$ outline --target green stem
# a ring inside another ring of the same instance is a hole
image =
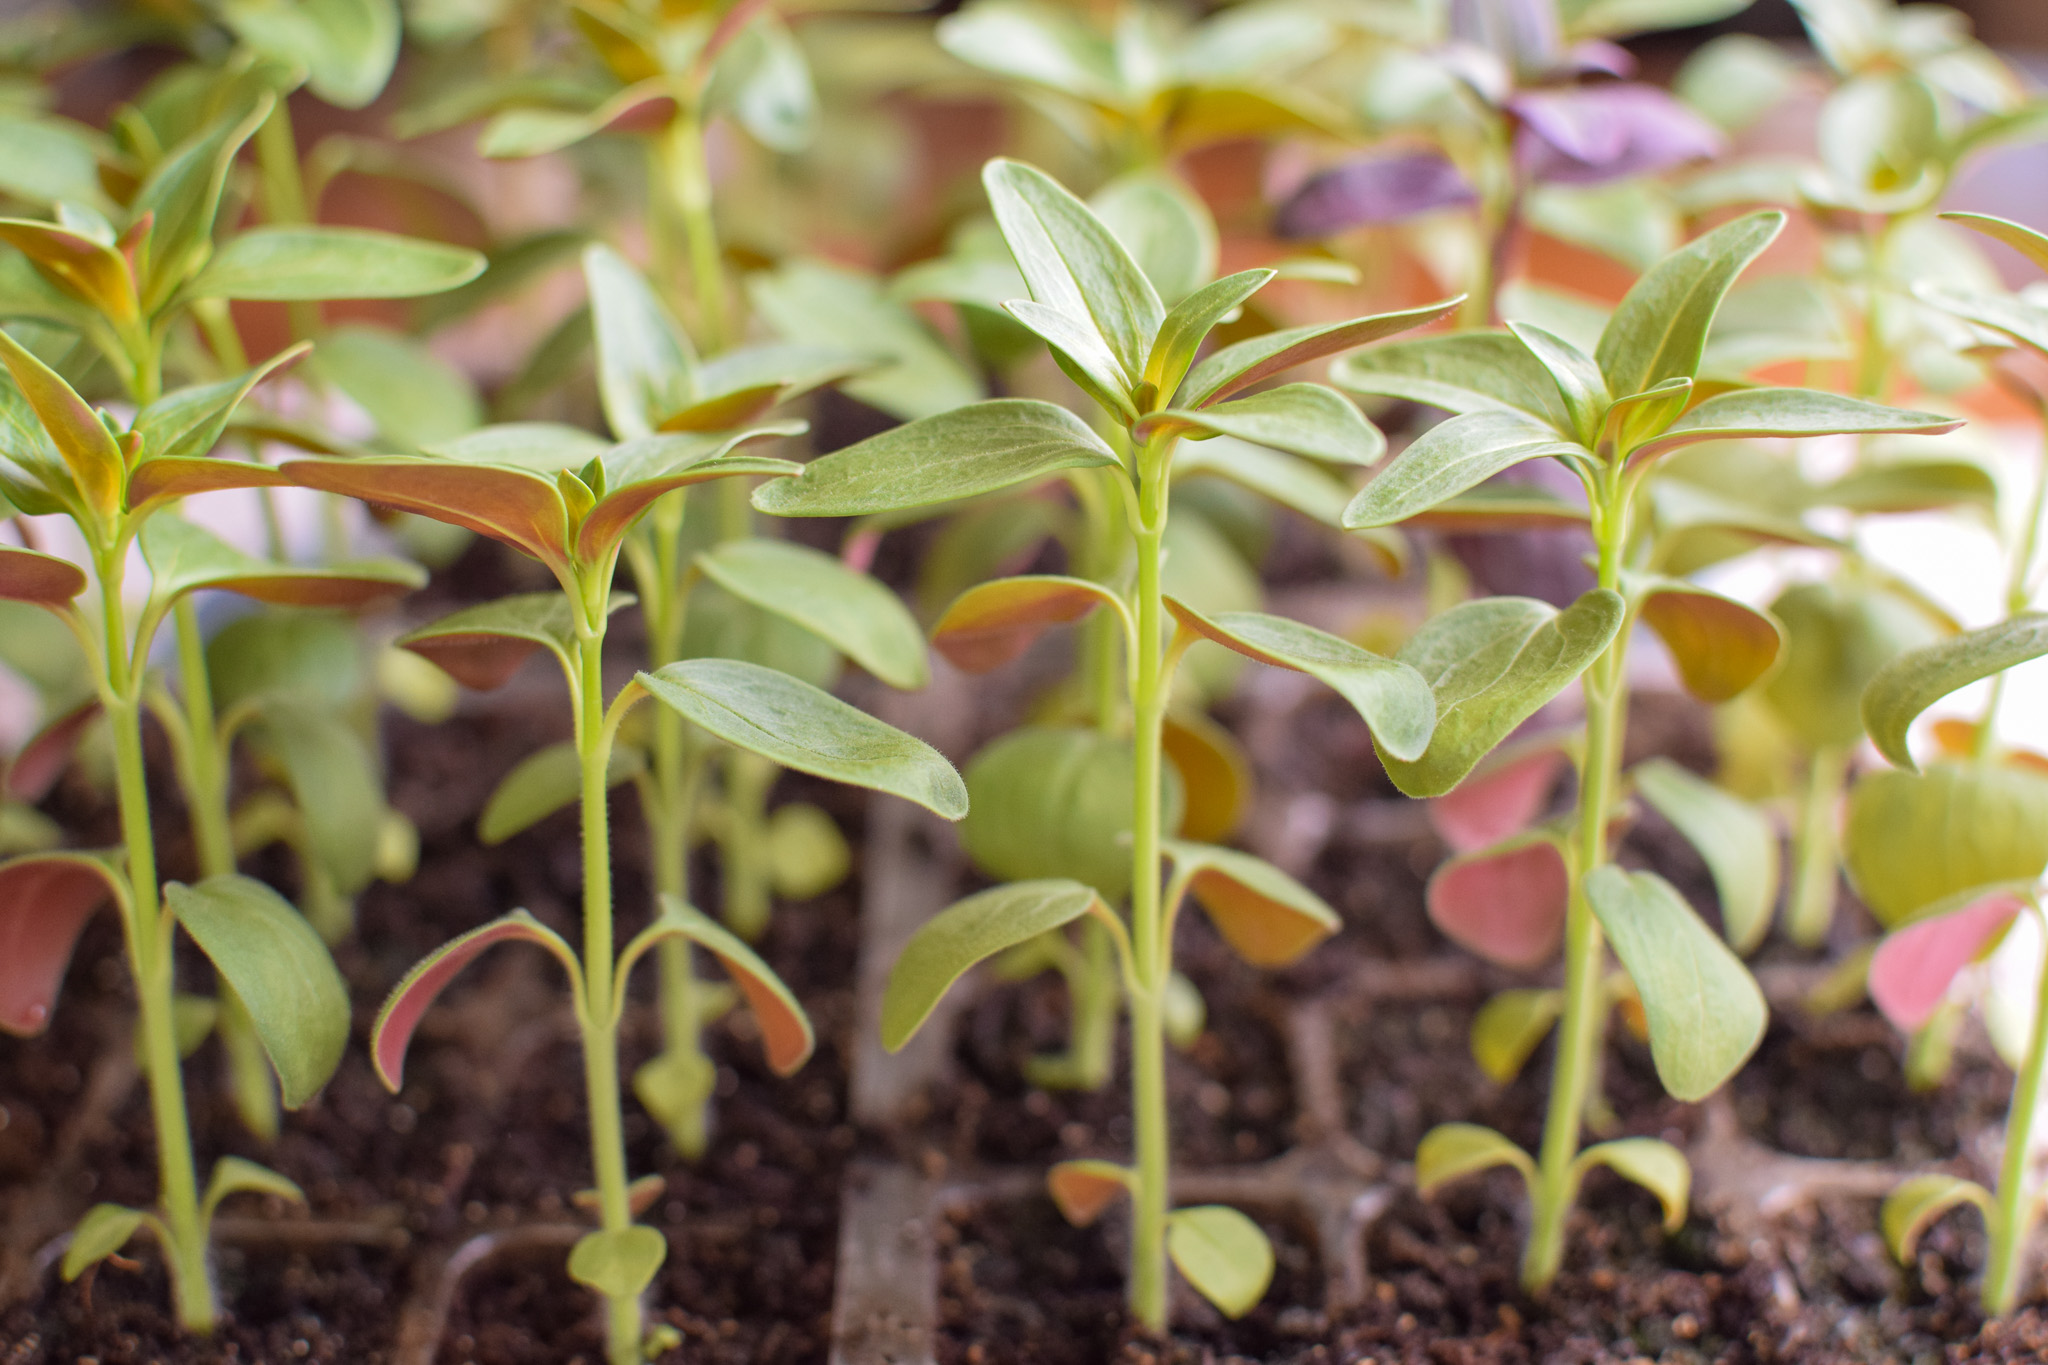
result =
[[[255,135],[261,199],[265,221],[274,225],[296,225],[311,222],[311,207],[307,201],[289,107],[289,94],[282,91]],[[287,305],[294,340],[302,340],[319,334],[322,318],[318,303],[301,301]]]
[[[104,617],[106,682],[104,701],[113,737],[119,813],[128,864],[130,898],[123,927],[138,1003],[141,1062],[149,1087],[158,1150],[161,1210],[169,1244],[165,1249],[179,1321],[187,1330],[210,1334],[219,1313],[208,1262],[206,1233],[200,1217],[196,1171],[174,1026],[173,922],[161,908],[142,743],[140,687],[130,648],[122,594],[125,544],[117,544],[96,556]]]
[[[1822,748],[1812,755],[1798,829],[1795,880],[1787,910],[1786,927],[1789,938],[1802,947],[1815,947],[1824,940],[1833,921],[1837,896],[1839,841],[1837,813],[1852,753],[1844,748]]]
[[[673,204],[689,257],[696,300],[700,341],[707,352],[715,353],[726,349],[732,342],[732,327],[723,258],[712,209],[712,188],[707,163],[703,124],[693,102],[679,97],[679,113],[661,136],[660,159],[662,188]]]
[[[610,1233],[631,1227],[613,991],[615,953],[607,801],[610,734],[605,725],[602,661],[605,624],[601,606],[578,639],[579,686],[576,690],[577,715],[576,736],[582,772],[581,802],[584,890],[583,963],[587,1017],[581,1021],[594,1172],[602,1229]],[[638,1365],[641,1354],[641,1307],[636,1295],[607,1298],[607,1352],[612,1365]]]
[[[1618,778],[1627,705],[1626,655],[1627,623],[1585,676],[1586,738],[1565,939],[1566,967],[1564,1002],[1537,1177],[1532,1192],[1533,1218],[1522,1266],[1522,1284],[1531,1294],[1546,1290],[1561,1266],[1565,1225],[1577,1191],[1575,1165],[1589,1090],[1596,1075],[1608,1006],[1603,986],[1604,938],[1584,891],[1585,878],[1608,861],[1607,829],[1612,793]],[[1600,542],[1599,582],[1603,588],[1619,590],[1621,546],[1625,539],[1626,494],[1611,487],[1604,515],[1595,520]]]
[[[2022,1283],[2028,1239],[2038,1213],[2038,1201],[2030,1196],[2027,1177],[2033,1125],[2040,1099],[2044,1069],[2048,1069],[2048,968],[2044,968],[2037,986],[2035,1022],[2025,1061],[2017,1079],[2007,1122],[2006,1142],[1997,1192],[1998,1212],[1991,1222],[1991,1254],[1981,1286],[1983,1307],[1993,1316],[2004,1316],[2016,1306]]]

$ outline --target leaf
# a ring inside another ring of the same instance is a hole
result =
[[[235,107],[157,162],[128,205],[131,223],[151,219],[147,240],[148,267],[143,276],[141,301],[145,314],[154,314],[203,263],[212,249],[212,234],[230,165],[243,144],[268,117],[276,97],[263,90],[247,104]]]
[[[1860,705],[1866,686],[1883,666],[1909,648],[1936,638],[1936,628],[1917,607],[1877,585],[1825,580],[1791,585],[1770,604],[1771,612],[1786,628],[1786,643],[1781,664],[1766,681],[1761,695],[1806,748],[1845,748],[1856,744],[1864,735]]]
[[[1341,529],[1341,519],[1352,492],[1349,484],[1303,459],[1226,436],[1179,442],[1174,449],[1173,468],[1176,477],[1214,476],[1333,529]],[[1394,576],[1405,562],[1405,542],[1397,532],[1376,530],[1360,537]]]
[[[553,651],[565,672],[573,674],[569,657],[575,641],[575,606],[561,592],[517,594],[454,612],[401,637],[394,643],[430,660],[465,686],[477,690],[491,690],[504,684],[537,647]],[[629,594],[613,593],[606,612],[615,613],[634,601]]]
[[[121,507],[126,462],[113,437],[96,413],[64,380],[7,333],[0,330],[0,358],[50,440],[56,448],[90,509],[104,520],[117,516]]]
[[[1357,529],[1396,524],[1471,489],[1516,464],[1542,457],[1585,457],[1584,449],[1541,421],[1521,413],[1504,410],[1483,410],[1452,417],[1428,430],[1385,464],[1345,510],[1344,526]]]
[[[1332,382],[1353,392],[1404,399],[1461,414],[1493,410],[1515,412],[1539,419],[1560,433],[1573,425],[1552,375],[1522,340],[1507,332],[1457,332],[1392,343],[1341,358],[1331,368]]]
[[[982,495],[1069,469],[1107,467],[1118,463],[1112,451],[1092,429],[1065,409],[1034,399],[998,399],[955,409],[909,423],[810,462],[797,478],[775,481],[756,490],[752,503],[763,512],[787,516],[848,516],[925,506]]]
[[[1957,909],[1915,921],[1886,935],[1870,962],[1870,999],[1901,1032],[1911,1033],[1925,1025],[1939,1009],[1958,973],[1984,955],[2027,904],[2014,892],[2004,891],[1973,898]]]
[[[144,408],[135,418],[131,429],[141,437],[141,457],[145,466],[156,459],[195,459],[210,455],[234,412],[258,383],[295,365],[311,351],[311,343],[301,343],[281,351],[237,378],[177,389]],[[135,487],[130,488],[131,509],[139,505]]]
[[[490,796],[478,821],[477,836],[485,846],[494,846],[527,829],[553,813],[579,800],[581,789],[581,761],[574,744],[566,741],[546,746],[520,761],[499,783]],[[615,787],[644,771],[645,759],[638,749],[615,747],[607,767],[607,786]]]
[[[138,466],[128,480],[128,506],[131,514],[143,514],[169,501],[204,492],[243,488],[286,486],[293,480],[277,467],[260,463],[219,458],[174,457],[148,460]]]
[[[134,281],[125,258],[111,246],[54,224],[26,219],[0,218],[0,241],[20,251],[44,280],[121,328],[134,328],[140,319]],[[4,125],[10,139],[18,131],[20,124]]]
[[[417,564],[393,559],[323,567],[276,564],[249,556],[220,540],[210,532],[172,513],[153,517],[143,526],[138,540],[152,572],[151,601],[155,609],[165,609],[180,596],[204,589],[224,590],[274,605],[359,608],[424,586],[427,575]]]
[[[1058,309],[1028,300],[1009,300],[1002,307],[1019,324],[1046,343],[1063,372],[1120,424],[1129,424],[1138,418],[1132,379],[1096,332],[1084,321]]]
[[[1582,445],[1590,447],[1597,443],[1611,402],[1606,385],[1596,363],[1564,339],[1534,324],[1507,322],[1508,329],[1544,367],[1555,384],[1573,436]]]
[[[684,938],[714,955],[741,991],[761,1030],[764,1052],[777,1075],[789,1076],[802,1067],[814,1051],[815,1037],[808,1017],[782,980],[750,947],[731,932],[672,895],[661,896],[661,915],[632,941],[618,959],[613,1025],[624,1005],[626,986],[633,967],[646,952],[665,939]]]
[[[295,1110],[315,1096],[337,1067],[348,1040],[350,1012],[347,990],[324,944],[299,912],[265,884],[237,875],[216,876],[191,886],[171,882],[164,891],[167,906],[241,1000],[279,1079],[282,1103]]]
[[[1469,1045],[1475,1062],[1494,1083],[1504,1085],[1515,1079],[1530,1056],[1555,1025],[1563,1010],[1563,994],[1558,989],[1503,989],[1491,997],[1472,1020]]]
[[[1380,759],[1398,788],[1409,796],[1439,796],[1455,787],[1494,747],[1579,675],[1610,645],[1623,624],[1627,608],[1618,594],[1595,588],[1562,612],[1531,598],[1498,597],[1464,603],[1426,622],[1403,646],[1397,657],[1420,672],[1434,692],[1438,717],[1425,754],[1411,763],[1382,751]]]
[[[306,1201],[304,1193],[296,1183],[277,1172],[245,1158],[230,1155],[220,1158],[215,1164],[201,1203],[201,1224],[208,1224],[221,1201],[231,1194],[249,1193],[273,1196],[303,1205]]]
[[[1228,398],[1237,392],[1294,367],[1435,321],[1459,307],[1463,296],[1423,307],[1327,324],[1315,324],[1277,331],[1218,349],[1191,371],[1175,397],[1183,407],[1199,407]]]
[[[896,593],[830,555],[799,545],[757,537],[728,541],[698,556],[696,562],[708,577],[732,594],[792,621],[824,639],[862,667],[893,687],[917,690],[930,681],[923,633]]]
[[[1476,1124],[1456,1122],[1437,1125],[1424,1135],[1417,1149],[1414,1163],[1417,1192],[1426,1198],[1446,1182],[1503,1165],[1514,1167],[1532,1189],[1537,1179],[1535,1164],[1523,1150],[1496,1131]]]
[[[719,55],[712,95],[718,104],[729,102],[733,115],[759,143],[774,151],[789,154],[802,152],[813,139],[818,115],[818,99],[804,54],[787,25],[770,17],[752,23]]]
[[[667,492],[719,478],[764,475],[781,481],[800,472],[802,467],[792,462],[734,451],[738,445],[762,439],[799,434],[807,427],[801,420],[766,424],[736,431],[661,433],[613,447],[604,463],[612,488],[583,517],[574,542],[575,555],[585,566],[605,563],[618,542],[651,505]]]
[[[1209,617],[1171,596],[1165,606],[1182,628],[1260,662],[1313,676],[1339,693],[1365,720],[1376,744],[1402,759],[1419,759],[1428,747],[1436,716],[1436,702],[1426,680],[1407,664],[1375,655],[1343,639],[1284,618],[1251,612],[1228,612]]]
[[[385,88],[399,52],[402,25],[398,5],[392,0],[298,0],[294,3],[266,3],[262,0],[232,0],[222,7],[224,19],[245,44],[287,67],[304,67],[309,87],[326,103],[357,110],[371,103]]]
[[[1861,708],[1865,726],[1878,750],[1892,763],[1910,772],[1918,770],[1906,739],[1913,721],[1935,701],[1962,687],[2048,653],[2048,613],[2027,610],[1995,625],[1957,635],[1902,653],[1877,671],[1864,691]]]
[[[1185,809],[1179,825],[1183,838],[1214,844],[1234,834],[1252,801],[1255,782],[1250,759],[1229,731],[1198,711],[1167,715],[1162,730],[1162,751],[1181,778]]]
[[[1277,272],[1267,268],[1239,272],[1208,284],[1179,300],[1165,315],[1144,366],[1141,379],[1153,385],[1154,394],[1163,402],[1173,399],[1208,334],[1275,277]]]
[[[2040,269],[2048,272],[2048,237],[2033,229],[2006,219],[1984,214],[1949,211],[1937,215],[1942,219],[1954,222],[1993,239],[2019,252]]]
[[[1715,884],[1726,940],[1737,953],[1745,956],[1754,950],[1768,931],[1779,884],[1779,839],[1770,821],[1758,808],[1663,757],[1636,766],[1631,776],[1644,799],[1679,831],[1705,861]]]
[[[1427,885],[1426,904],[1431,922],[1452,941],[1493,963],[1516,969],[1534,969],[1550,961],[1562,943],[1570,892],[1570,876],[1564,854],[1555,837],[1545,831],[1517,835],[1485,849],[1454,857],[1438,868]]]
[[[697,363],[693,347],[669,310],[634,267],[609,246],[594,242],[583,250],[582,263],[590,299],[598,363],[598,384],[607,422],[616,438],[626,440],[651,434],[667,416],[688,406],[697,396]]]
[[[1475,203],[1478,194],[1457,166],[1440,152],[1429,150],[1369,154],[1347,160],[1310,177],[1281,207],[1275,222],[1274,234],[1283,239],[1323,238],[1363,225],[1400,222],[1431,212]]]
[[[1816,505],[1839,507],[1858,513],[1901,513],[1970,506],[1988,511],[1996,505],[1997,483],[1982,465],[1966,459],[1946,460],[1891,460],[1856,468],[1813,492]]]
[[[574,1244],[567,1264],[572,1279],[614,1300],[635,1299],[651,1282],[668,1255],[668,1240],[656,1229],[643,1226],[630,1227],[587,1233]]]
[[[1175,1266],[1196,1290],[1229,1319],[1243,1318],[1264,1296],[1274,1275],[1275,1259],[1271,1244],[1256,1222],[1236,1209],[1219,1205],[1201,1205],[1174,1210],[1167,1215],[1167,1251]]]
[[[113,865],[92,854],[62,852],[24,856],[0,862],[0,1031],[22,1037],[37,1036],[48,1027],[62,980],[76,943],[93,911],[111,898],[123,904],[127,891]]]
[[[1763,996],[1750,974],[1668,883],[1651,873],[1630,873],[1608,864],[1585,875],[1584,890],[1592,909],[1636,987],[1648,1021],[1651,1052],[1661,1081],[1672,1096],[1690,1102],[1705,1098],[1738,1069],[1760,1042],[1768,1016]]]
[[[312,364],[318,378],[342,391],[371,418],[385,445],[406,453],[456,440],[480,426],[484,419],[483,403],[465,373],[433,353],[423,341],[379,327],[350,324],[325,331]]]
[[[949,763],[931,746],[854,708],[815,687],[770,668],[731,659],[699,658],[670,664],[653,673],[641,672],[636,679],[652,696],[720,739],[771,759],[783,767],[904,797],[950,820],[964,816],[968,806],[965,784]]]
[[[1055,1163],[1048,1171],[1046,1179],[1048,1193],[1067,1222],[1078,1227],[1086,1227],[1094,1223],[1115,1199],[1131,1192],[1134,1177],[1128,1168],[1105,1160],[1068,1160]]]
[[[23,602],[61,611],[88,585],[84,572],[67,560],[35,551],[0,545],[0,599]]]
[[[1843,833],[1844,863],[1853,887],[1882,925],[1893,928],[1927,907],[1974,888],[2036,881],[2048,866],[2048,779],[2027,770],[1970,763],[1931,763],[1924,773],[1889,771],[1863,776],[1851,789]]]
[[[458,973],[485,950],[505,941],[519,940],[538,944],[556,957],[569,975],[579,1017],[584,1013],[580,965],[573,950],[559,935],[539,923],[524,910],[516,910],[445,943],[414,965],[394,988],[381,1008],[371,1030],[370,1051],[375,1070],[388,1091],[395,1094],[402,1088],[405,1057],[412,1036],[422,1016]]]
[[[863,357],[871,367],[840,385],[846,393],[903,420],[921,418],[975,402],[983,393],[982,383],[908,306],[888,296],[880,282],[856,271],[814,260],[789,260],[772,272],[757,272],[748,279],[748,298],[779,335],[796,342],[825,345]]]
[[[1932,1173],[1907,1178],[1886,1199],[1882,1207],[1881,1225],[1887,1246],[1901,1264],[1911,1265],[1913,1252],[1921,1235],[1936,1219],[1954,1208],[1967,1204],[1976,1206],[1990,1224],[1999,1217],[1993,1194],[1977,1183],[1946,1174]]]
[[[1588,516],[1585,506],[1574,504],[1543,488],[1533,485],[1497,482],[1460,494],[1408,519],[1407,526],[1443,531],[1452,534],[1488,534],[1587,526]]]
[[[1216,225],[1204,201],[1170,173],[1138,172],[1119,177],[1090,197],[1089,208],[1126,249],[1169,309],[1197,291],[1214,277],[1219,251]],[[1157,354],[1156,338],[1151,352]]]
[[[1090,323],[1128,377],[1140,375],[1166,312],[1156,290],[1118,240],[1087,206],[1042,172],[1021,162],[996,157],[984,166],[982,180],[1001,230],[1037,302],[1075,320]]]
[[[1076,881],[1051,879],[1008,883],[957,901],[921,926],[906,944],[891,971],[881,1006],[881,1036],[885,1049],[899,1051],[917,1031],[952,984],[977,963],[1065,925],[1092,911],[1109,914],[1096,892]]]
[[[1672,378],[1695,378],[1713,318],[1735,277],[1766,248],[1784,227],[1785,214],[1772,211],[1750,215],[1721,226],[1679,249],[1642,276],[1617,307],[1602,334],[1595,355],[1610,394],[1641,394]]]
[[[1771,617],[1734,599],[1682,581],[1664,580],[1654,585],[1643,597],[1639,615],[1669,649],[1687,692],[1707,702],[1726,702],[1748,689],[1771,668],[1784,644],[1783,631]]]
[[[1261,967],[1286,967],[1341,927],[1341,919],[1320,897],[1265,860],[1229,848],[1168,838],[1161,841],[1161,849],[1174,861],[1176,874],[1188,877],[1188,888],[1230,946],[1250,964]]]
[[[1113,103],[1123,96],[1112,46],[1083,23],[1063,11],[1010,0],[979,0],[940,20],[935,33],[939,46],[958,60],[986,70],[1091,100]]]
[[[1025,725],[999,737],[975,754],[965,771],[970,810],[959,828],[963,848],[979,870],[1005,882],[1047,877],[1071,878],[1092,887],[1110,904],[1122,899],[1130,890],[1132,870],[1131,837],[1135,791],[1135,760],[1128,736],[1105,734],[1095,727]],[[1183,795],[1175,774],[1160,774],[1161,826],[1170,831],[1178,826]]]
[[[446,459],[404,458],[292,460],[281,469],[294,483],[429,517],[495,538],[543,562],[559,575],[569,572],[567,544],[569,529],[568,510],[554,480],[529,471],[499,466],[460,464]]]
[[[1137,437],[1149,436],[1154,430],[1178,428],[1231,436],[1261,446],[1332,463],[1366,466],[1376,462],[1386,449],[1385,437],[1343,396],[1322,385],[1298,382],[1201,409],[1165,409],[1149,415],[1132,432]]]
[[[969,589],[950,604],[931,629],[931,646],[958,669],[977,674],[991,671],[1018,658],[1048,626],[1079,621],[1104,603],[1121,612],[1122,602],[1106,588],[1083,579],[1051,575],[1025,575],[992,580]]]
[[[766,833],[766,854],[771,864],[771,883],[776,894],[791,900],[812,900],[844,882],[852,868],[852,855],[844,836],[829,814],[808,802],[791,802],[778,806],[769,817]]]
[[[338,299],[405,298],[444,292],[475,278],[486,266],[481,253],[435,241],[362,228],[288,225],[250,228],[227,241],[186,289],[192,297],[244,300],[299,301]]]
[[[149,1217],[143,1211],[103,1201],[89,1209],[72,1230],[59,1271],[66,1282],[74,1281],[88,1268],[119,1251]]]
[[[1792,438],[1843,433],[1904,433],[1936,436],[1960,428],[1964,420],[1934,413],[1899,409],[1817,390],[1790,388],[1742,389],[1705,399],[1653,438],[1633,447],[1629,459],[1649,459],[1675,448],[1704,441],[1757,438]]]
[[[1482,768],[1448,792],[1431,800],[1426,810],[1433,828],[1454,852],[1471,852],[1491,846],[1526,829],[1543,810],[1567,757],[1562,745],[1554,735],[1529,746],[1512,746],[1512,752],[1498,752]]]
[[[1665,1233],[1676,1233],[1684,1224],[1689,1208],[1691,1181],[1690,1165],[1682,1152],[1669,1143],[1653,1138],[1633,1137],[1599,1143],[1580,1152],[1573,1162],[1574,1171],[1581,1175],[1595,1165],[1605,1165],[1623,1177],[1656,1195],[1663,1207]]]

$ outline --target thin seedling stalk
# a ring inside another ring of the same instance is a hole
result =
[[[1990,1252],[1980,1289],[1982,1305],[1988,1314],[2001,1318],[2016,1308],[2023,1285],[2028,1239],[2039,1214],[2039,1202],[2029,1189],[2028,1170],[2044,1070],[2048,1070],[2048,963],[2044,963],[2036,989],[2034,1022],[2026,1056],[2016,1080],[2009,1112],[1994,1214],[1989,1218]]]

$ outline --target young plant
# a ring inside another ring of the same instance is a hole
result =
[[[667,1255],[664,1235],[633,1220],[658,1195],[659,1177],[628,1180],[624,1147],[617,1038],[630,971],[646,953],[675,938],[697,944],[722,962],[758,1018],[770,1064],[784,1075],[803,1065],[814,1045],[808,1019],[780,980],[741,940],[673,895],[662,897],[660,913],[620,951],[615,944],[607,799],[620,727],[635,704],[650,695],[714,737],[786,767],[903,796],[953,819],[964,813],[967,799],[958,775],[935,750],[796,679],[761,665],[726,659],[689,659],[640,674],[606,701],[602,652],[610,615],[631,602],[612,588],[617,561],[636,522],[667,494],[711,479],[794,475],[795,464],[736,451],[741,444],[788,427],[655,434],[608,447],[573,429],[519,425],[482,429],[439,456],[295,461],[284,472],[302,484],[461,525],[501,541],[547,565],[560,591],[519,595],[464,610],[411,633],[401,641],[471,687],[497,687],[536,650],[551,653],[564,671],[572,710],[583,845],[582,951],[519,910],[450,941],[415,967],[388,998],[372,1033],[373,1060],[388,1087],[399,1088],[406,1046],[424,1010],[464,965],[495,943],[522,939],[553,953],[569,975],[583,1045],[599,1229],[580,1239],[569,1256],[569,1274],[607,1300],[607,1355],[614,1365],[631,1365],[668,1338],[643,1337],[641,1298]]]
[[[1130,914],[1119,917],[1093,888],[1071,879],[1032,880],[998,887],[951,906],[917,932],[893,970],[883,1005],[883,1044],[901,1048],[953,982],[978,961],[1090,916],[1112,943],[1131,1025],[1134,1161],[1128,1166],[1100,1161],[1062,1163],[1048,1177],[1054,1197],[1071,1219],[1087,1223],[1125,1192],[1134,1207],[1129,1299],[1133,1317],[1155,1332],[1166,1325],[1169,1256],[1200,1292],[1232,1316],[1247,1312],[1264,1293],[1274,1262],[1264,1236],[1245,1214],[1218,1205],[1171,1209],[1164,1053],[1175,927],[1183,898],[1192,893],[1243,957],[1267,967],[1291,961],[1337,927],[1336,915],[1308,890],[1261,861],[1225,848],[1164,838],[1163,724],[1174,674],[1186,651],[1200,639],[1325,680],[1352,702],[1391,752],[1413,759],[1428,746],[1436,706],[1416,670],[1291,621],[1251,612],[1208,616],[1165,593],[1162,576],[1176,449],[1182,438],[1222,434],[1330,458],[1374,448],[1369,426],[1340,395],[1313,383],[1247,392],[1290,368],[1440,317],[1452,304],[1271,333],[1195,360],[1214,325],[1274,276],[1270,270],[1243,271],[1196,292],[1170,310],[1118,240],[1084,205],[1039,170],[1001,159],[984,167],[984,186],[1033,298],[1009,302],[1010,314],[1038,335],[1127,441],[1123,456],[1065,409],[1034,399],[997,399],[920,420],[812,462],[799,477],[760,488],[755,505],[782,516],[868,515],[980,495],[1066,469],[1101,469],[1110,475],[1134,545],[1135,582],[1123,592],[1082,578],[1044,575],[998,579],[969,590],[940,620],[933,642],[951,655],[978,648],[987,666],[1016,655],[1042,629],[1104,610],[1117,627],[1132,718]]]
[[[1443,1125],[1425,1136],[1416,1163],[1425,1191],[1458,1176],[1505,1164],[1522,1173],[1534,1208],[1521,1276],[1530,1290],[1546,1289],[1560,1266],[1566,1218],[1588,1168],[1603,1163],[1658,1194],[1674,1227],[1685,1215],[1689,1177],[1682,1153],[1655,1139],[1631,1138],[1579,1148],[1610,1002],[1605,948],[1610,939],[1646,1015],[1651,1053],[1666,1089],[1688,1101],[1709,1094],[1743,1063],[1764,1032],[1765,1002],[1741,963],[1661,877],[1613,867],[1610,848],[1628,698],[1626,644],[1637,621],[1658,628],[1696,695],[1731,697],[1761,677],[1780,644],[1776,624],[1742,604],[1649,569],[1641,491],[1662,454],[1704,440],[1882,431],[1947,432],[1959,422],[1809,390],[1741,387],[1692,403],[1695,378],[1716,309],[1735,278],[1782,229],[1783,215],[1765,212],[1729,223],[1681,249],[1644,275],[1618,306],[1591,357],[1536,326],[1394,343],[1346,359],[1337,381],[1361,392],[1411,398],[1455,413],[1404,449],[1358,494],[1345,519],[1358,527],[1391,525],[1440,507],[1498,473],[1533,458],[1559,459],[1584,485],[1599,583],[1562,614],[1523,599],[1482,598],[1434,618],[1400,652],[1433,682],[1440,719],[1428,754],[1416,763],[1382,752],[1397,786],[1414,796],[1445,794],[1533,708],[1519,705],[1527,688],[1585,671],[1586,725],[1576,753],[1580,792],[1571,830],[1544,834],[1529,858],[1550,890],[1548,918],[1493,900],[1517,931],[1517,942],[1493,944],[1495,954],[1533,965],[1562,942],[1567,960],[1555,1066],[1541,1152],[1534,1158],[1494,1131],[1470,1124]],[[1468,942],[1492,931],[1475,920]]]

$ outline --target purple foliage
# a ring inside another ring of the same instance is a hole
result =
[[[1320,238],[1360,225],[1400,221],[1436,209],[1466,205],[1476,201],[1476,192],[1455,165],[1434,150],[1361,157],[1314,176],[1282,206],[1276,221],[1275,233],[1284,238]]]
[[[1617,83],[1589,87],[1522,92],[1509,99],[1508,108],[1522,120],[1515,153],[1525,180],[1587,185],[1657,171],[1723,151],[1720,132],[1663,91],[1645,84]]]

